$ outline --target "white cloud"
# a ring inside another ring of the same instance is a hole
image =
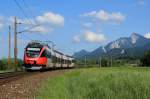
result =
[[[37,25],[41,25],[39,26],[38,26],[30,30],[29,32],[34,33],[34,32],[37,33],[46,34],[51,32],[57,28],[64,25],[64,17],[62,15],[51,12],[47,12],[42,15],[38,16],[36,16],[35,19],[22,19],[18,18],[17,21],[20,23],[24,23],[20,26],[23,26],[24,29],[24,26],[26,30],[27,29],[33,27],[33,24],[34,26],[36,22]],[[12,17],[6,18],[4,19],[7,19],[6,24],[7,22],[7,26],[11,24],[13,26],[14,21],[14,17],[10,16]],[[1,21],[0,23],[0,28],[1,26]]]
[[[119,12],[117,12],[109,13],[103,10],[98,10],[100,11],[94,11],[82,14],[81,16],[88,17],[92,17],[90,18],[94,19],[105,22],[111,21],[114,22],[121,22],[125,20],[125,16]]]
[[[84,37],[87,42],[98,43],[100,43],[106,40],[105,36],[103,35],[105,34],[101,34],[95,33],[91,31],[87,31],[84,33]]]
[[[150,33],[146,33],[144,36],[145,38],[149,38],[150,40]]]
[[[35,28],[33,28],[29,30],[28,31],[28,32],[33,33],[42,33],[42,34],[50,32],[49,30],[51,30],[44,25],[39,25],[38,23],[36,24],[40,26],[35,27],[33,25],[36,25],[34,21],[34,19],[26,20],[28,19],[21,19],[17,18],[17,22],[23,24],[19,27],[23,26],[25,27],[23,27],[24,29],[25,30],[26,30],[32,27],[33,27]],[[8,26],[10,23],[13,29],[14,24],[13,26],[14,21],[14,17],[10,17],[8,20]]]
[[[89,28],[92,27],[93,24],[90,22],[86,22],[88,23],[83,23],[83,25],[85,28]]]
[[[77,35],[73,37],[73,40],[76,42],[81,42],[79,41],[83,40],[87,42],[94,43],[101,43],[105,41],[106,41],[106,39],[105,35],[101,33],[97,33],[90,31],[84,31],[81,35]]]
[[[73,37],[73,41],[77,43],[80,42],[80,37],[81,36],[77,35]]]
[[[118,22],[124,21],[125,17],[124,15],[123,15],[119,12],[115,13],[113,13],[110,15],[110,19]]]
[[[30,33],[38,33],[45,34],[50,33],[55,30],[54,29],[54,28],[49,27],[45,26],[38,26],[30,30]]]
[[[39,23],[46,24],[44,23],[48,24],[60,26],[63,26],[64,24],[64,17],[59,14],[54,13],[50,12],[46,12],[48,13],[45,13],[41,16],[37,16],[36,19]]]
[[[39,27],[36,27],[30,30],[32,31],[29,32],[38,32],[45,33],[50,32],[46,27],[42,26],[37,26]]]

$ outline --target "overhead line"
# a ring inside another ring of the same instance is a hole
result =
[[[22,0],[22,1],[24,5],[30,12],[31,17],[34,19],[36,16],[35,15],[25,0]],[[34,21],[37,25],[38,22],[35,20]]]
[[[32,31],[32,29],[37,27],[41,25],[36,25],[34,26],[33,26],[29,28],[22,31],[18,32],[19,34],[25,32],[30,32],[31,29]]]
[[[20,10],[26,18],[30,24],[34,25],[30,19],[27,15],[26,13],[17,0],[14,0],[14,1]]]

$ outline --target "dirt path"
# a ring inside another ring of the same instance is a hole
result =
[[[18,80],[10,82],[10,83],[5,84],[1,86],[0,87],[0,99],[33,99],[33,97],[36,93],[37,92],[39,87],[40,87],[42,82],[46,80],[48,77],[52,77],[63,74],[65,72],[69,70],[56,70],[54,71],[50,71],[38,73],[38,74],[25,77],[22,78]]]

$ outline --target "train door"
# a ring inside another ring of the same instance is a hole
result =
[[[51,55],[50,51],[46,50],[47,63],[47,67],[53,67],[52,59],[52,55]]]
[[[51,58],[47,58],[47,67],[53,67],[52,59]]]

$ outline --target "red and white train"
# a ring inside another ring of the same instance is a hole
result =
[[[48,68],[69,68],[74,67],[74,58],[70,56],[64,54],[58,51],[52,49],[48,44],[40,42],[34,42],[36,41],[32,42],[28,43],[28,44],[25,49],[24,56],[24,68],[27,70],[40,70]]]

